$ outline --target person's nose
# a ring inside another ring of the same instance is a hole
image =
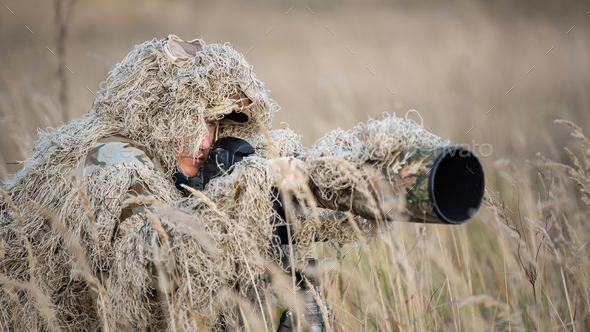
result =
[[[211,146],[212,142],[212,141],[209,137],[204,140],[203,140],[202,144],[201,149],[205,150],[209,148]]]

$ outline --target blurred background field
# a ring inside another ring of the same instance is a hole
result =
[[[570,136],[572,129],[552,123],[559,118],[574,122],[589,135],[590,118],[590,4],[582,1],[494,1],[453,1],[442,3],[434,1],[315,1],[242,2],[238,1],[107,1],[77,1],[72,10],[66,47],[68,113],[79,118],[90,108],[101,83],[113,67],[137,44],[173,33],[184,39],[203,38],[207,43],[228,42],[245,55],[282,109],[275,117],[275,129],[287,125],[302,136],[304,145],[309,146],[326,132],[339,127],[346,129],[386,111],[404,117],[410,108],[418,111],[427,127],[453,144],[466,144],[481,155],[478,145],[489,144],[493,149],[483,161],[490,193],[497,194],[496,204],[505,202],[514,222],[528,218],[543,222],[550,208],[553,221],[561,214],[572,225],[552,229],[548,236],[562,239],[564,248],[571,248],[572,255],[550,258],[539,267],[539,287],[533,292],[517,253],[517,236],[483,207],[475,219],[464,226],[452,227],[396,224],[396,238],[385,245],[393,253],[387,257],[375,256],[385,273],[383,293],[390,307],[372,326],[360,298],[348,309],[340,297],[343,313],[338,317],[352,325],[375,329],[450,330],[545,330],[565,328],[582,331],[589,326],[588,249],[576,249],[590,239],[589,210],[581,201],[582,191],[565,183],[553,198],[533,166],[545,158],[574,166],[563,147],[568,147],[582,159],[578,178],[587,181],[590,164],[584,166],[579,141]],[[26,158],[35,141],[37,128],[56,127],[63,118],[57,75],[57,30],[54,20],[54,1],[3,1],[0,10],[0,180],[21,167],[13,163]],[[531,248],[548,240],[532,234],[521,243]],[[361,265],[369,275],[377,263],[367,260]],[[342,284],[327,296],[343,295]],[[370,289],[374,280],[367,275],[365,286]],[[420,122],[414,112],[407,115]],[[524,235],[527,229],[516,226]]]

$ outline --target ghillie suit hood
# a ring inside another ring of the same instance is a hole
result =
[[[0,200],[0,282],[5,286],[0,295],[0,323],[9,330],[27,330],[30,325],[43,330],[123,330],[204,329],[216,325],[220,311],[236,303],[221,290],[235,289],[261,307],[267,287],[263,279],[266,263],[279,260],[272,223],[276,215],[271,194],[277,175],[270,170],[266,157],[289,157],[304,153],[299,136],[288,129],[272,130],[272,114],[279,109],[242,55],[227,44],[205,44],[201,39],[185,42],[172,35],[168,39],[150,41],[137,46],[111,73],[87,115],[48,132],[41,132],[32,157],[24,162],[23,168],[3,185]],[[402,140],[410,133],[429,137],[424,144],[441,145],[440,140],[412,121],[401,122],[392,117],[360,126],[351,132],[332,132],[307,154],[312,177],[326,196],[338,185],[356,189],[366,176],[359,153],[379,153],[392,155],[403,165]],[[225,120],[218,134],[242,138],[256,147],[256,154],[235,165],[232,174],[213,180],[205,190],[186,197],[175,187],[172,178],[178,156],[186,146],[196,154],[208,132],[204,120],[211,117]],[[317,213],[302,209],[296,216],[293,238],[301,255],[311,251],[313,241],[329,239],[342,243],[353,241],[356,233],[349,216],[331,212]],[[227,120],[229,114],[244,114],[249,120],[239,125]],[[123,157],[118,163],[100,157],[111,153]],[[385,137],[391,137],[385,151],[376,147]],[[370,226],[362,220],[357,220],[361,228]]]
[[[251,117],[247,123],[221,127],[220,135],[232,134],[232,136],[249,140],[261,134],[261,125],[270,130],[273,114],[280,109],[275,101],[269,98],[263,84],[252,71],[252,66],[247,63],[242,54],[238,53],[228,44],[206,44],[199,39],[188,42],[181,41],[173,34],[166,39],[148,42],[137,46],[111,73],[104,88],[96,99],[90,113],[112,130],[143,145],[153,154],[160,158],[166,172],[172,169],[183,147],[188,147],[195,154],[208,133],[204,120],[214,118],[219,119],[232,112],[246,112]],[[239,106],[243,97],[249,99],[249,105],[244,107]],[[231,96],[240,96],[234,100]]]

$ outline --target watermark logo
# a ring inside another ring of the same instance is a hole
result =
[[[492,156],[493,152],[493,146],[488,143],[479,144],[474,140],[472,140],[471,144],[467,143],[463,143],[455,146],[463,148],[458,151],[459,156],[464,157],[468,156],[470,152],[477,157],[486,158]]]

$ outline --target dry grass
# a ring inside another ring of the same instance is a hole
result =
[[[590,328],[588,317],[590,294],[587,282],[590,264],[585,248],[590,232],[587,222],[590,208],[590,141],[579,127],[568,121],[559,120],[555,122],[573,128],[572,134],[578,141],[583,162],[568,149],[574,167],[556,163],[537,153],[536,158],[518,167],[506,159],[496,161],[498,173],[512,182],[515,204],[511,210],[496,193],[488,192],[483,209],[475,220],[463,226],[450,226],[394,223],[381,228],[376,237],[369,241],[358,227],[354,227],[359,241],[351,247],[321,243],[316,253],[322,262],[319,273],[322,294],[312,293],[317,298],[322,297],[332,310],[336,323],[333,328],[342,331],[387,331],[410,330],[422,331],[487,330],[548,330],[559,329],[584,331]],[[277,306],[293,307],[297,317],[306,312],[301,293],[286,291],[295,288],[292,277],[271,266],[273,291],[255,295],[258,301],[250,302],[228,291],[225,300],[236,303],[248,331],[258,331],[278,324]],[[106,318],[108,298],[100,280],[90,269],[80,246],[63,225],[48,213],[54,227],[66,238],[65,242],[78,261],[79,271],[99,295],[99,302]],[[177,288],[182,285],[170,256],[170,239],[160,222],[148,212],[148,216],[159,235],[156,257],[164,255],[164,268]],[[1,277],[5,290],[14,286],[29,292],[39,303],[39,308],[51,322],[57,319],[48,300],[34,285],[34,275],[31,283],[19,283]],[[215,330],[199,319],[192,308],[187,294],[180,290],[179,294],[188,305],[195,329]],[[167,299],[171,319],[178,319],[177,297],[172,296]],[[194,192],[221,215],[222,213],[199,192]],[[176,331],[187,330],[174,323],[171,328]],[[135,201],[152,202],[151,198],[136,198]],[[78,192],[83,201],[88,200],[83,191]],[[172,211],[164,213],[174,220]],[[325,307],[322,315],[327,316]]]
[[[590,266],[587,244],[590,239],[590,144],[581,130],[590,128],[590,66],[586,60],[590,55],[588,10],[570,2],[558,7],[528,4],[534,8],[491,7],[470,3],[454,3],[449,9],[407,4],[307,4],[314,12],[314,16],[300,3],[285,17],[292,4],[226,6],[197,3],[130,2],[120,6],[108,1],[100,4],[78,3],[72,21],[66,64],[74,71],[69,90],[71,112],[80,117],[95,98],[85,87],[95,91],[108,72],[136,44],[174,32],[184,38],[204,36],[205,41],[229,40],[243,53],[256,46],[246,57],[283,109],[275,119],[275,127],[284,120],[309,144],[336,127],[348,128],[384,111],[405,113],[406,107],[418,109],[430,129],[455,143],[491,143],[494,155],[483,160],[487,175],[488,199],[474,220],[460,227],[395,223],[392,229],[382,230],[374,240],[343,247],[327,243],[318,244],[315,254],[321,259],[322,295],[333,311],[340,331],[451,331],[590,330]],[[24,159],[33,144],[36,127],[56,126],[60,114],[54,77],[57,60],[44,46],[52,48],[51,3],[6,3],[16,14],[2,19],[0,62],[0,179],[17,170],[19,165],[4,164]],[[247,328],[257,332],[263,324],[259,310],[276,326],[279,316],[274,302],[293,305],[292,280],[276,278],[275,293],[259,294],[268,304],[240,302],[239,309],[247,315]],[[40,310],[52,319],[60,319],[33,286],[2,279],[4,292],[14,285],[28,290],[42,300]],[[100,291],[103,282],[81,263],[81,273]],[[568,138],[567,131],[551,122],[558,117],[576,122],[558,122],[572,128],[574,139]],[[265,17],[245,20],[248,29],[227,29],[245,17]],[[195,319],[195,329],[208,324]],[[84,261],[73,243],[74,256]],[[228,15],[228,20],[217,19],[222,12]],[[172,297],[168,308],[176,308]],[[36,32],[32,36],[24,25]],[[295,310],[306,312],[301,305]]]
[[[512,212],[495,193],[488,193],[486,207],[474,221],[459,227],[397,224],[395,240],[385,233],[358,252],[354,251],[345,258],[341,269],[347,270],[347,275],[331,272],[325,280],[325,291],[329,303],[334,307],[337,320],[348,330],[375,330],[390,331],[411,329],[416,331],[445,330],[489,331],[494,330],[549,330],[563,328],[567,330],[584,331],[590,328],[588,276],[590,266],[585,246],[590,236],[588,224],[589,207],[586,189],[589,181],[590,159],[578,164],[574,176],[568,177],[549,160],[542,156],[518,168],[506,161],[498,166],[513,183],[514,197],[517,203]],[[588,141],[579,128],[574,127],[574,134],[581,143],[583,156],[590,152]],[[580,200],[580,190],[584,195],[585,201]],[[576,190],[570,180],[580,188]]]

